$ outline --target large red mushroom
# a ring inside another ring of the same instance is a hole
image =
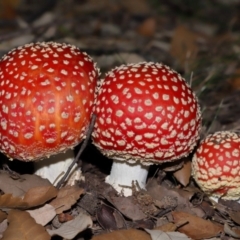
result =
[[[188,155],[193,149],[198,141],[201,123],[201,117],[199,104],[193,92],[187,83],[179,74],[163,64],[148,62],[141,62],[143,63],[123,65],[114,69],[108,73],[100,85],[96,99],[95,112],[97,116],[95,127],[93,133],[93,142],[103,154],[113,159],[113,163],[110,175],[106,177],[106,182],[112,185],[118,192],[128,196],[132,194],[132,183],[136,181],[141,188],[145,188],[146,181],[148,173],[148,166],[152,164],[158,164],[179,159]]]
[[[209,134],[206,138],[202,140],[193,158],[192,165],[192,175],[196,182],[202,190],[214,200],[218,201],[219,198],[230,200],[240,200],[240,135],[236,133],[228,131],[220,131],[212,134]]]
[[[82,52],[76,47],[68,44],[51,42],[42,42],[40,43],[30,43],[12,50],[0,59],[0,150],[11,159],[16,159],[24,161],[35,161],[47,158],[58,153],[62,153],[59,157],[54,157],[54,163],[58,164],[59,160],[63,161],[55,168],[50,165],[51,158],[44,161],[45,169],[38,172],[45,177],[50,174],[53,182],[58,175],[66,170],[66,166],[60,164],[66,163],[65,156],[69,164],[72,161],[73,155],[70,151],[64,154],[65,150],[71,149],[79,143],[85,136],[86,130],[90,122],[92,111],[96,84],[99,73],[95,63],[86,53]],[[49,174],[44,171],[49,168]]]

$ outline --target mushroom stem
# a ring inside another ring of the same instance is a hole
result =
[[[111,170],[110,175],[106,177],[106,182],[114,187],[118,193],[122,194],[125,196],[131,196],[132,194],[132,189],[134,183],[138,190],[141,189],[145,189],[146,181],[147,179],[149,166],[143,165],[138,162],[133,163],[129,163],[127,162],[114,160],[112,166]]]
[[[50,156],[48,159],[44,159],[34,163],[34,166],[35,174],[49,180],[53,185],[56,185],[57,183],[61,178],[67,170],[70,165],[74,159],[74,152],[71,148],[65,152]],[[81,175],[81,171],[79,167],[75,164],[76,165],[72,168],[71,172],[68,177],[67,182],[68,185],[73,185],[75,182],[75,180],[80,180],[82,176]]]

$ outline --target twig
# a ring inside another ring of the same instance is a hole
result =
[[[84,140],[82,145],[73,161],[68,168],[66,172],[59,182],[58,182],[56,187],[59,189],[65,181],[67,178],[69,174],[74,166],[78,161],[78,160],[82,153],[85,149],[90,138],[93,130],[96,118],[96,116],[97,115],[93,114],[91,120],[90,125],[89,125],[85,140]]]

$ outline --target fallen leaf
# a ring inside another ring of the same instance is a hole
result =
[[[170,240],[168,239],[175,240],[173,239],[178,240],[189,240],[190,238],[184,234],[179,232],[166,232],[159,230],[153,230],[145,229],[146,233],[147,231],[151,236],[152,240]]]
[[[27,192],[23,198],[20,197],[16,197],[11,194],[6,194],[0,195],[0,208],[15,208],[26,209],[32,207],[41,205],[48,201],[57,195],[57,191],[58,191],[55,187],[51,186],[41,186],[43,187],[38,187],[30,189]]]
[[[183,186],[187,186],[189,183],[191,175],[191,163],[190,159],[186,159],[188,160],[185,160],[183,165],[181,169],[178,170],[173,173],[174,177],[176,178],[178,182],[182,184]]]
[[[206,40],[206,37],[202,34],[194,32],[190,30],[186,27],[182,25],[180,25],[175,29],[171,44],[170,54],[175,58],[176,58],[181,67],[185,67],[186,63],[191,65],[194,61],[199,51],[199,49],[198,42],[201,41]]]
[[[223,226],[218,225],[208,220],[205,220],[199,217],[183,212],[179,212],[173,211],[172,214],[174,221],[175,224],[181,223],[184,221],[188,223],[178,229],[179,232],[184,233],[191,238],[196,239],[204,239],[214,237],[218,235],[222,232],[223,232]]]
[[[146,19],[145,19],[138,28],[137,31],[140,35],[147,37],[153,37],[156,31],[156,24],[157,26],[155,18],[151,17]]]
[[[229,210],[228,213],[232,220],[239,225],[240,223],[240,211],[235,211]]]
[[[229,235],[235,238],[240,238],[240,228],[234,227],[231,228],[225,221],[224,226],[224,232]]]
[[[178,226],[176,224],[170,223],[166,223],[166,224],[159,226],[153,229],[156,230],[160,230],[165,232],[169,232],[176,231],[176,230]]]
[[[67,185],[59,190],[59,191],[56,198],[51,201],[50,204],[56,209],[56,213],[59,214],[66,210],[70,209],[72,205],[74,205],[82,194],[84,193],[84,190],[75,185],[73,186],[71,186]]]
[[[235,74],[234,72],[231,77],[228,81],[230,84],[233,90],[239,90],[240,88],[240,68],[239,68],[235,70]]]
[[[11,175],[4,171],[0,170],[0,188],[4,193],[8,193],[13,195],[14,196],[22,196],[30,189],[34,187],[43,186],[51,186],[52,184],[46,179],[44,179],[36,175],[32,174],[27,174],[19,175],[19,178],[16,179],[11,177]]]
[[[4,211],[0,210],[0,223],[7,218],[7,215]]]
[[[35,219],[36,223],[40,224],[40,225],[44,226],[49,222],[56,216],[56,212],[54,207],[53,206],[49,204],[45,204],[45,205],[39,208],[33,210],[29,210],[27,211],[30,215],[31,217]]]
[[[49,185],[51,186],[41,186],[32,188],[28,190],[23,199],[25,201],[31,206],[38,206],[43,204],[55,197],[57,196],[58,192],[57,188],[53,187],[55,186]]]
[[[44,227],[36,223],[34,219],[31,217],[29,213],[23,211],[17,210],[13,210],[9,211],[8,219],[9,225],[5,232],[4,231],[2,240],[12,240],[16,239],[23,240],[21,239],[28,240],[50,240],[51,238],[47,232],[46,231]]]
[[[17,15],[17,9],[18,5],[22,2],[19,0],[0,0],[0,18],[3,19],[12,19],[16,17]]]
[[[102,227],[103,229],[114,230],[126,228],[125,222],[123,217],[119,211],[105,204],[101,204],[98,208],[96,212],[96,216],[99,223]]]
[[[92,240],[152,240],[149,234],[143,231],[134,229],[127,229],[129,230],[124,230],[112,231],[114,232],[98,235],[93,237]]]
[[[62,224],[58,229],[50,230],[52,229],[47,229],[47,232],[52,236],[53,236],[57,235],[67,239],[72,239],[78,234],[88,228],[92,227],[92,221],[91,217],[83,213],[81,213],[72,220]]]
[[[24,209],[29,207],[29,204],[26,202],[21,199],[23,198],[17,197],[12,196],[12,194],[2,194],[4,195],[0,195],[0,208],[19,208]]]

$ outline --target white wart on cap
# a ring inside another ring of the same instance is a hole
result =
[[[204,140],[202,140],[193,158],[192,165],[192,175],[195,180],[201,189],[207,194],[212,197],[225,199],[230,200],[236,200],[240,199],[240,138],[239,134],[233,132],[227,131],[220,131],[213,134],[208,135]]]
[[[201,118],[200,109],[196,98],[193,92],[187,83],[179,74],[163,64],[142,62],[138,64],[133,64],[123,65],[112,70],[106,76],[98,90],[95,109],[97,116],[95,127],[93,134],[93,141],[103,154],[115,160],[137,164],[143,164],[147,165],[155,163],[157,164],[178,159],[187,155],[193,150],[199,138],[199,134],[201,123]]]

